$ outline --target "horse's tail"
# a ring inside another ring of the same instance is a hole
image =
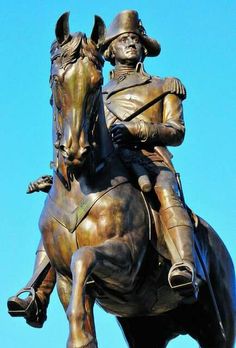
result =
[[[199,222],[197,230],[198,239],[209,276],[210,281],[213,292],[213,296],[215,297],[216,305],[215,311],[219,310],[219,314],[224,328],[226,339],[226,348],[231,348],[234,344],[236,329],[236,300],[235,277],[235,272],[232,259],[222,240],[211,226],[205,221],[199,217]],[[214,313],[216,318],[218,313]]]

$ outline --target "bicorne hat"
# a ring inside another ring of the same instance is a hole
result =
[[[120,35],[126,33],[133,33],[137,34],[141,38],[141,42],[142,42],[147,51],[147,56],[155,56],[159,55],[161,48],[160,44],[155,40],[147,36],[146,32],[139,17],[138,12],[133,10],[126,10],[119,13],[115,18],[106,32],[104,41],[101,48],[103,52],[107,49],[110,43]]]

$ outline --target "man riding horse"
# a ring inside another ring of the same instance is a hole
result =
[[[159,214],[163,229],[164,238],[168,247],[172,265],[170,269],[168,279],[170,287],[192,298],[197,296],[196,274],[193,253],[193,226],[188,213],[181,200],[170,153],[165,146],[178,146],[183,142],[185,130],[182,103],[186,96],[185,88],[179,80],[174,78],[163,79],[151,76],[144,71],[143,62],[146,56],[154,57],[159,55],[160,51],[159,43],[147,36],[136,11],[127,11],[118,14],[110,25],[101,48],[104,54],[105,59],[115,66],[111,74],[111,81],[103,88],[103,93],[107,125],[111,132],[113,141],[120,152],[121,157],[135,177],[143,191],[154,190],[159,206]],[[54,271],[51,266],[37,284],[36,289],[36,295],[33,301],[30,295],[24,300],[16,296],[9,299],[8,303],[9,309],[23,309],[22,315],[26,318],[28,324],[37,327],[41,327],[46,319],[46,310],[55,282]],[[29,186],[29,192],[41,190],[45,192],[49,191],[51,184],[50,178],[46,176]],[[39,248],[35,270],[35,274],[45,254],[42,243]]]

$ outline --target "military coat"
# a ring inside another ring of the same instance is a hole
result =
[[[176,146],[181,144],[184,138],[185,130],[183,115],[182,101],[186,96],[185,88],[179,80],[174,78],[162,78],[151,76],[144,71],[142,63],[138,63],[135,71],[126,75],[122,75],[118,78],[114,78],[114,73],[111,73],[111,79],[103,89],[103,95],[106,119],[108,128],[117,123],[130,121],[137,122],[141,120],[151,124],[153,128],[158,128],[157,136],[152,136],[152,139],[147,139],[139,144],[139,148],[148,156],[154,153],[165,153],[170,158],[170,153],[167,151],[166,146]],[[154,104],[144,110],[145,105],[149,105],[155,99],[159,99]],[[134,117],[131,116],[135,113],[139,114]],[[143,111],[139,113],[140,108]]]

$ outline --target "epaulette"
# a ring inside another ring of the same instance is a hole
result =
[[[186,90],[184,86],[179,79],[171,77],[169,77],[164,79],[163,90],[164,92],[168,92],[176,95],[183,100],[186,98]]]

